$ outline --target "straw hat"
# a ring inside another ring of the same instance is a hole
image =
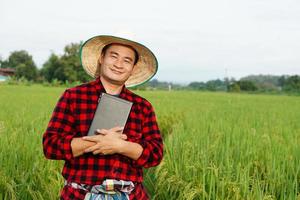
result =
[[[138,61],[134,67],[132,74],[129,78],[125,83],[126,87],[131,87],[139,85],[144,83],[151,79],[156,73],[158,68],[158,63],[156,58],[152,51],[145,46],[139,43],[126,39],[118,37],[107,35],[100,35],[91,38],[81,45],[80,54],[81,64],[87,73],[94,78],[99,77],[101,65],[98,62],[99,57],[101,54],[103,47],[109,44],[113,43],[117,43],[126,45],[130,45],[132,47],[138,52],[139,56]]]

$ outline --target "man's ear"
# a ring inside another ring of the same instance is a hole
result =
[[[103,60],[103,55],[101,54],[98,59],[98,64],[101,65]]]

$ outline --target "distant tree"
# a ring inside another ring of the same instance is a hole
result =
[[[9,68],[9,64],[7,60],[2,60],[0,64],[1,65],[0,68]]]
[[[188,89],[189,88],[196,90],[205,90],[206,88],[206,84],[203,82],[192,82],[188,85]]]
[[[77,73],[78,70],[82,69],[80,62],[79,55],[80,44],[71,43],[64,48],[64,54],[61,58],[60,60],[63,66],[63,70],[61,71],[64,75],[65,78],[60,79],[63,81],[69,80],[67,81],[73,82],[78,80]]]
[[[291,76],[286,79],[284,84],[283,89],[284,91],[295,92],[300,92],[300,76],[296,75],[292,76]]]
[[[91,80],[91,78],[84,70],[81,64],[79,55],[81,43],[71,43],[64,48],[64,54],[61,58],[61,62],[64,68],[64,73],[67,80],[71,82],[78,81],[85,82],[89,80]],[[66,80],[61,80],[64,81]]]
[[[240,79],[240,81],[249,81],[253,82],[260,91],[276,91],[281,89],[283,85],[283,82],[285,78],[285,76],[266,75],[250,75]]]
[[[240,92],[241,90],[239,84],[236,82],[232,83],[228,86],[228,91],[231,92]]]
[[[254,91],[258,90],[258,89],[254,82],[245,80],[241,80],[237,82],[237,83],[242,91]]]
[[[36,80],[37,76],[37,67],[36,69],[35,65],[28,65],[21,63],[22,64],[18,64],[16,68],[16,75],[14,75],[18,78],[26,78],[28,80],[34,80],[32,81]]]
[[[147,87],[148,86],[155,88],[158,87],[160,83],[159,82],[157,79],[154,79],[150,81],[147,83]]]
[[[236,81],[233,77],[229,78],[227,77],[225,78],[224,79],[224,84],[226,88],[226,91],[231,91],[232,87],[231,89],[232,84],[236,82]]]
[[[16,68],[19,64],[25,64],[27,66],[35,66],[34,62],[31,55],[29,55],[27,51],[23,50],[19,50],[21,51],[16,51],[12,52],[8,58],[7,62],[6,62],[4,67],[12,68]]]
[[[265,92],[275,91],[279,91],[280,89],[279,85],[278,87],[273,84],[269,82],[265,82],[263,83],[257,83],[256,85],[260,91]]]
[[[91,80],[92,78],[86,73],[81,65],[79,55],[80,48],[81,44],[77,43],[72,43],[70,44],[65,46],[64,50],[64,54],[62,56],[58,56],[53,53],[51,55],[48,60],[44,63],[43,67],[41,70],[41,72],[47,81],[51,82],[56,79],[57,81],[62,82],[71,82],[71,83],[76,81],[85,82]]]
[[[249,91],[254,91],[258,90],[258,89],[254,82],[245,80],[239,80],[241,81],[236,81],[230,84],[228,88],[228,91],[232,92]]]
[[[219,79],[215,79],[217,80],[211,80],[206,82],[206,88],[211,91],[215,91],[220,90],[218,91],[222,90],[225,91],[226,89],[226,83],[223,81]]]
[[[281,87],[283,87],[285,85],[286,81],[286,79],[289,77],[285,75],[283,75],[279,77],[278,81],[278,85]]]
[[[60,76],[60,72],[56,72],[58,69],[58,71],[62,69],[63,67],[63,65],[62,65],[59,57],[53,53],[52,53],[49,58],[44,64],[40,72],[43,77],[44,75],[45,81],[46,79],[49,83],[50,82],[54,79],[58,77],[55,76]]]
[[[245,80],[254,82],[254,83],[258,84],[269,83],[275,85],[273,86],[278,86],[278,81],[280,77],[281,76],[269,75],[250,75],[245,77],[244,77],[239,80],[244,81],[245,81]]]
[[[16,77],[19,78],[23,77],[27,79],[28,80],[35,80],[37,76],[37,68],[33,60],[31,55],[29,55],[27,51],[23,50],[19,50],[21,51],[15,51],[11,53],[7,60],[3,61],[2,60],[1,67],[4,68],[12,68],[16,69]]]

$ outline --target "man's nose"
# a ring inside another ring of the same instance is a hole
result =
[[[118,68],[122,68],[122,64],[121,59],[117,59],[114,63],[114,66]]]

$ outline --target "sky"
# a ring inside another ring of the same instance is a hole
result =
[[[227,77],[233,77],[237,79],[252,74],[261,74],[286,75],[300,74],[300,0],[205,0],[186,0],[182,1],[174,0],[153,0],[149,1],[133,0],[122,1],[80,0],[0,0],[0,56],[5,60],[13,50],[27,50],[32,56],[39,69],[49,57],[52,52],[61,55],[66,44],[82,42],[96,35],[115,35],[127,33],[138,42],[144,44],[154,52],[159,62],[159,67],[155,78],[161,81],[169,81],[177,83],[188,83],[194,81],[205,81]]]

